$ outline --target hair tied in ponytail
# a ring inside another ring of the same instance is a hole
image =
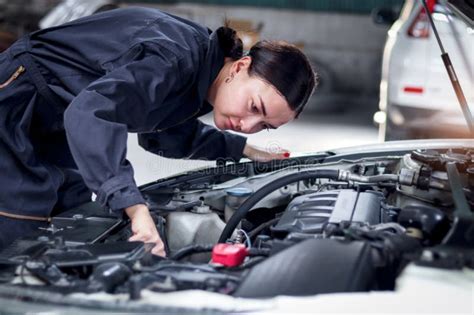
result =
[[[219,41],[219,44],[223,52],[225,57],[229,57],[235,60],[240,59],[243,55],[243,44],[241,39],[237,36],[237,32],[233,29],[229,27],[223,26],[216,30]]]

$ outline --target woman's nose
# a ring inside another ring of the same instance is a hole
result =
[[[260,118],[256,117],[247,117],[245,118],[240,120],[239,124],[240,130],[241,132],[246,133],[253,133],[257,131],[258,131],[257,128],[260,123]]]

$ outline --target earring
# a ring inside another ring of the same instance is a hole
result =
[[[226,78],[224,82],[226,83],[230,83],[234,77],[234,75],[232,72],[230,76]]]

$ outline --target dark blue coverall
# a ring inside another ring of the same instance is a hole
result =
[[[13,239],[45,223],[52,214],[90,200],[92,191],[100,204],[114,211],[145,201],[135,184],[132,167],[126,159],[127,132],[137,133],[140,145],[147,150],[167,157],[200,159],[241,158],[246,138],[218,130],[199,121],[197,117],[210,112],[213,108],[205,101],[207,91],[225,62],[216,34],[197,24],[153,9],[139,8],[127,8],[108,11],[55,27],[38,31],[22,38],[0,55],[0,151],[0,248]]]

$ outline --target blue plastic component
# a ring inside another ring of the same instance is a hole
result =
[[[226,190],[226,193],[231,196],[242,197],[247,197],[253,193],[253,191],[251,188],[241,187],[234,187],[236,188],[231,188]]]

